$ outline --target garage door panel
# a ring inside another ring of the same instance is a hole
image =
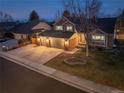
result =
[[[51,38],[50,44],[51,42],[51,47],[60,48],[64,48],[64,39],[55,38]]]

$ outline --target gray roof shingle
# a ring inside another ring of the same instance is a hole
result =
[[[31,21],[26,23],[21,23],[17,25],[12,29],[10,30],[14,33],[25,34],[32,34],[33,33],[32,28],[37,25],[40,21],[36,20],[33,20],[35,21]]]
[[[98,28],[105,32],[106,33],[110,34],[114,34],[115,26],[116,26],[117,18],[99,18],[96,24]]]
[[[68,39],[76,32],[63,31],[56,31],[52,30],[48,30],[43,32],[39,35],[41,36],[50,37],[60,38],[64,38]]]
[[[91,18],[90,20],[89,18],[89,23],[92,23],[90,24],[95,26],[96,29],[96,27],[102,30],[107,33],[114,33],[116,23],[117,19],[118,18],[97,18],[96,21],[96,23],[93,23]],[[67,18],[64,17],[63,21],[62,19],[57,22],[56,25],[61,25],[67,21],[67,19],[73,23],[74,23],[76,28],[78,32],[83,32],[83,31],[80,27],[81,25],[80,21],[78,17],[72,18],[74,17],[65,17]]]

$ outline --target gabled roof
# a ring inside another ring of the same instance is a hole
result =
[[[15,26],[16,24],[16,22],[0,22],[0,26],[5,27],[11,26]]]
[[[97,19],[96,25],[98,29],[99,28],[100,29],[106,33],[110,34],[114,34],[115,27],[117,19],[118,18],[101,18]]]
[[[94,25],[94,28],[97,28],[98,30],[98,28],[107,33],[114,33],[116,23],[117,19],[118,18],[97,18],[95,23],[91,23],[92,22],[92,21],[90,18],[88,21],[92,24],[90,25]],[[83,32],[83,29],[82,31],[80,24],[81,26],[80,19],[78,17],[72,18],[74,17],[63,17],[62,19],[55,23],[55,25],[61,25],[65,23],[67,21],[68,21],[72,22],[75,26],[76,30],[79,32]]]
[[[76,32],[63,31],[56,31],[52,30],[48,30],[43,32],[39,35],[42,36],[49,37],[62,38],[68,39],[72,37],[71,36]]]
[[[14,33],[25,34],[32,34],[33,33],[32,28],[37,25],[40,21],[36,20],[33,20],[35,21],[31,21],[26,23],[21,23],[17,25],[12,29],[10,30]]]
[[[110,33],[113,34],[114,32],[117,19],[118,18],[97,18],[96,21],[97,22],[92,24],[91,22],[93,21],[91,19],[87,20],[91,23],[92,26],[93,24],[96,29],[98,28],[102,30],[102,31],[106,33]],[[82,31],[80,27],[81,23],[80,25],[80,21],[79,18],[73,19],[75,18],[67,18],[76,25],[76,29],[80,31]]]
[[[0,22],[0,26],[4,31],[5,32],[9,32],[9,30],[13,28],[17,23],[15,22]]]
[[[56,25],[61,25],[65,23],[66,21],[67,23],[67,19],[64,17],[63,17],[59,20],[58,20],[53,24]]]

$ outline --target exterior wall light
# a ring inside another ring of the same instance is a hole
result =
[[[46,39],[47,44],[49,41],[49,39]]]
[[[38,43],[40,40],[40,38],[37,38]]]
[[[64,45],[65,46],[65,50],[68,50],[69,48],[69,41],[67,40],[65,40]]]
[[[69,41],[66,40],[65,43],[66,47],[67,46],[69,45]]]

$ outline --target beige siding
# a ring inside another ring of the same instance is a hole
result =
[[[64,39],[58,38],[52,38],[51,37],[50,42],[51,47],[60,48],[64,48]]]
[[[39,41],[38,40],[38,45],[47,46],[57,48],[59,48],[63,49],[64,47],[64,39],[58,38],[48,37],[50,38],[45,37],[41,37]]]
[[[27,39],[27,35],[23,34],[15,34],[14,32],[14,38],[18,40],[25,39]]]

